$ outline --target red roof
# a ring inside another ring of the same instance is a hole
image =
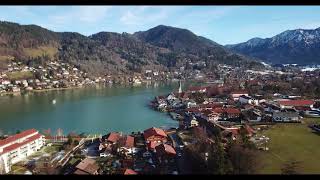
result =
[[[159,151],[167,152],[165,153],[170,154],[175,155],[176,153],[175,149],[171,146],[166,144],[161,144],[157,146],[156,145],[156,149],[157,153]]]
[[[149,150],[154,150],[156,146],[157,146],[161,143],[159,143],[152,141],[148,143],[147,146]]]
[[[134,147],[134,137],[128,135],[126,136],[125,137],[121,139],[121,144],[123,147],[132,148]]]
[[[206,87],[201,87],[195,86],[197,87],[191,87],[187,89],[190,91],[198,91],[205,90],[208,88]]]
[[[186,110],[184,111],[189,112],[197,113],[201,112],[199,108],[197,107],[189,107],[191,108],[186,108]]]
[[[107,139],[107,141],[114,143],[118,141],[120,138],[121,137],[119,133],[115,133],[114,132],[110,133],[110,134]]]
[[[200,104],[199,107],[204,108],[213,108],[220,107],[224,104],[218,103],[210,103],[206,104]]]
[[[312,100],[285,100],[283,101],[279,101],[280,106],[281,105],[288,106],[309,106],[314,104],[314,101]]]
[[[213,111],[217,113],[221,113],[234,114],[240,114],[241,113],[239,109],[233,108],[215,108]]]
[[[22,146],[38,139],[42,136],[44,135],[38,134],[35,135],[28,138],[24,141],[20,143],[15,143],[9,146],[4,148],[2,153],[0,154],[4,154],[4,153],[12,151]]]
[[[164,131],[164,130],[157,128],[154,127],[150,128],[144,131],[144,138],[147,139],[152,136],[160,136],[167,137],[167,135]]]
[[[312,109],[309,107],[304,107],[299,106],[295,107],[296,110],[303,111],[308,111]]]
[[[127,169],[124,171],[124,175],[135,175],[138,173],[134,171],[135,170],[130,169]]]
[[[30,129],[25,131],[24,131],[20,133],[9,137],[3,140],[0,140],[0,146],[2,146],[6,144],[10,143],[19,139],[27,136],[37,132],[38,131],[34,129]]]
[[[248,91],[244,90],[235,90],[237,91],[232,91],[231,94],[248,94]]]

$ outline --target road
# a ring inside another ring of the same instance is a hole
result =
[[[179,174],[188,174],[187,162],[186,164],[185,161],[185,160],[183,152],[181,148],[180,147],[180,146],[184,146],[182,141],[181,140],[177,135],[176,133],[171,133],[173,134],[169,134],[169,137],[172,139],[173,145],[176,151],[177,155],[180,153],[181,153],[181,157],[177,156],[176,155],[176,160]]]

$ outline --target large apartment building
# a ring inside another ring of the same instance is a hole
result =
[[[44,136],[34,129],[29,129],[18,134],[11,136],[3,140],[0,140],[0,173],[8,173],[11,169],[11,165],[16,163],[22,160],[37,151],[45,144],[45,140]]]

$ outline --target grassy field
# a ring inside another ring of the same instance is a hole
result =
[[[14,59],[14,57],[10,56],[0,56],[0,61],[10,61]]]
[[[20,72],[20,71],[18,72],[13,72],[7,73],[8,78],[11,80],[15,80],[26,79],[31,78],[33,77],[33,73],[29,71],[24,72]]]
[[[28,171],[28,169],[20,165],[12,165],[11,170],[11,174],[25,174],[26,171]]]
[[[300,173],[313,174],[317,173],[318,175],[320,172],[320,135],[312,132],[307,126],[311,123],[316,122],[320,122],[320,118],[304,119],[304,122],[300,124],[279,124],[275,125],[262,133],[271,139],[268,145],[270,151],[266,152],[261,152],[260,157],[262,163],[262,167],[259,173],[266,174],[276,174],[281,173],[281,169],[284,163],[291,160],[295,160],[300,162]]]
[[[37,57],[42,56],[46,54],[47,55],[51,58],[58,52],[58,49],[54,47],[46,46],[40,46],[42,47],[34,48],[24,48],[24,51],[27,56],[32,57]]]

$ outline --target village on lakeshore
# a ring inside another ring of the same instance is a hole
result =
[[[270,151],[269,144],[273,139],[263,135],[262,132],[279,123],[303,124],[305,118],[320,118],[319,100],[298,94],[291,93],[289,94],[271,93],[263,90],[264,94],[253,93],[254,86],[266,86],[268,82],[273,83],[269,79],[280,75],[272,74],[257,75],[250,72],[244,82],[233,80],[231,76],[227,79],[189,87],[184,90],[181,79],[179,83],[179,89],[166,95],[157,95],[149,105],[155,110],[167,113],[172,119],[179,122],[179,127],[174,127],[167,129],[163,129],[156,127],[151,127],[141,132],[134,132],[127,134],[120,132],[109,132],[99,135],[90,135],[71,133],[65,136],[60,128],[54,136],[49,129],[41,133],[37,130],[31,129],[9,136],[3,136],[0,142],[0,169],[2,174],[68,174],[83,175],[116,174],[128,175],[143,174],[187,174],[192,173],[186,162],[190,160],[190,152],[197,154],[189,148],[202,142],[219,145],[225,152],[235,144],[251,147],[261,152],[266,152]],[[203,162],[209,162],[211,157],[210,150],[203,152]],[[318,124],[308,124],[311,130],[318,132],[320,128]],[[312,75],[304,74],[301,78],[309,79]],[[233,164],[234,169],[238,168]]]

